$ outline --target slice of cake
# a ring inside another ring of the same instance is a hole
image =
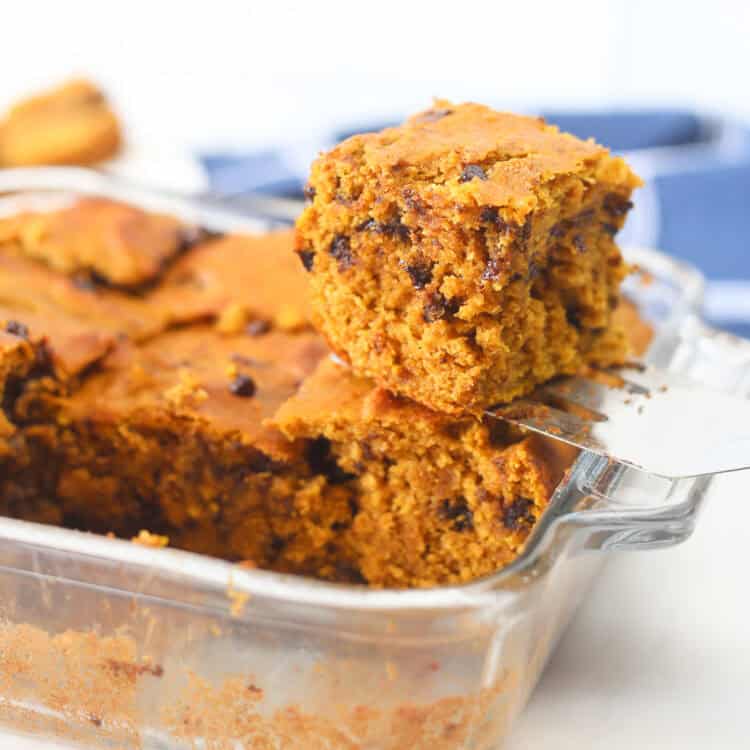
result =
[[[290,439],[324,440],[333,461],[351,477],[356,488],[356,512],[350,525],[342,527],[336,543],[340,558],[372,585],[403,587],[467,581],[500,568],[516,557],[575,454],[573,449],[534,437],[526,437],[500,420],[450,417],[395,395],[328,359],[280,409],[274,421]]]
[[[630,193],[640,183],[623,161],[592,141],[581,141],[536,118],[500,113],[476,104],[436,103],[434,108],[408,120],[403,126],[350,138],[322,156],[313,164],[308,189],[311,202],[298,220],[297,252],[311,279],[313,320],[335,351],[359,373],[398,393],[441,411],[452,413],[474,412],[529,392],[535,385],[558,374],[575,372],[583,365],[621,362],[625,348],[623,334],[611,322],[626,268],[614,239],[630,206]]]

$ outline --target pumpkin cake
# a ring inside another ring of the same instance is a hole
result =
[[[630,193],[640,182],[623,161],[592,141],[582,141],[537,118],[498,112],[480,105],[437,101],[432,109],[410,118],[402,126],[353,136],[322,155],[313,164],[307,190],[310,203],[297,221],[297,252],[311,280],[313,321],[340,358],[387,389],[439,411],[456,414],[474,413],[524,394],[552,376],[574,373],[586,364],[621,364],[626,348],[623,333],[612,321],[619,299],[619,286],[627,271],[614,238],[630,207]]]
[[[173,546],[277,571],[374,586],[415,587],[466,581],[495,570],[516,557],[575,454],[568,449],[522,433],[498,421],[441,413],[394,394],[332,360],[324,339],[310,327],[306,274],[293,253],[293,231],[257,236],[213,235],[165,218],[104,202],[80,201],[62,217],[22,215],[0,240],[0,509],[5,515],[140,540],[144,530]],[[75,225],[78,239],[63,252],[56,243],[35,246],[29,226],[63,221]],[[118,235],[125,214],[137,245],[118,239],[100,253],[84,247]],[[181,241],[165,245],[162,225]]]

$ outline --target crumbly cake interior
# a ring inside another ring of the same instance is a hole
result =
[[[179,224],[179,241],[166,253],[161,231],[148,232],[163,220],[103,202],[82,202],[54,216],[25,215],[0,228],[0,508],[5,515],[142,540],[141,530],[168,537],[170,545],[268,569],[375,586],[413,587],[465,581],[498,569],[516,556],[574,455],[567,449],[525,436],[498,422],[441,414],[393,394],[331,361],[325,341],[310,327],[306,275],[294,254],[291,231],[258,237],[216,236]],[[90,220],[72,252],[67,229],[36,234],[28,226],[81,225],[84,216]],[[150,239],[128,244],[132,224],[119,221],[124,214],[144,223],[136,236]],[[92,251],[106,241],[129,257]],[[125,268],[140,269],[141,283],[135,284]]]
[[[341,358],[388,389],[446,413],[480,412],[492,404],[508,401],[555,375],[575,372],[583,365],[620,363],[626,350],[623,333],[614,322],[613,312],[619,304],[619,286],[627,270],[613,237],[624,221],[632,189],[640,183],[624,163],[593,142],[584,142],[534,118],[495,112],[479,105],[437,102],[434,108],[408,120],[403,126],[350,138],[314,162],[308,186],[309,205],[298,220],[297,252],[310,275],[315,323]]]

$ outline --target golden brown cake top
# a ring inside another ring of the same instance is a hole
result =
[[[116,286],[137,286],[154,280],[167,262],[200,236],[196,229],[186,226],[173,217],[144,211],[136,207],[105,199],[95,198],[81,198],[70,206],[57,211],[34,213],[23,213],[0,221],[0,242],[12,241],[21,253],[42,261],[57,270],[67,274],[78,274],[81,278],[94,277]]]
[[[47,322],[47,327],[54,327],[56,323],[70,319],[85,324],[88,328],[100,330],[112,336],[123,335],[140,338],[153,334],[163,326],[158,312],[140,297],[131,296],[115,290],[91,284],[55,272],[44,265],[23,257],[12,246],[0,246],[0,306],[8,311],[10,318],[15,311],[23,322],[28,315]]]
[[[527,202],[535,202],[537,186],[558,176],[585,172],[596,168],[598,162],[614,162],[623,170],[628,170],[620,159],[610,159],[608,150],[592,141],[583,141],[548,124],[541,118],[496,111],[476,103],[453,104],[444,100],[437,100],[432,108],[409,119],[402,125],[374,133],[357,135],[345,141],[322,158],[322,162],[341,162],[361,166],[370,173],[409,183],[427,183],[436,195],[446,192],[463,203],[472,201],[481,206],[515,206],[522,209]]]
[[[67,416],[120,421],[139,412],[151,421],[176,420],[186,425],[198,419],[220,433],[234,432],[240,442],[254,445],[270,456],[287,458],[296,448],[287,444],[278,431],[264,425],[281,404],[293,394],[327,352],[322,340],[314,333],[288,334],[274,331],[255,336],[244,333],[233,335],[220,335],[211,327],[196,326],[165,333],[144,345],[121,344],[102,362],[97,373],[89,377],[64,411]]]
[[[14,166],[68,164],[91,164],[114,156],[121,146],[120,126],[102,91],[86,80],[72,80],[56,88],[24,100],[15,105],[0,124],[0,166]]]
[[[219,317],[225,331],[240,330],[250,322],[265,323],[283,330],[296,330],[306,327],[309,319],[308,282],[293,248],[294,234],[291,229],[262,235],[230,235],[205,242],[178,259],[166,273],[160,285],[149,298],[151,302],[176,322]]]

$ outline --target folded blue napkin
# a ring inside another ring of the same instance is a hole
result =
[[[656,247],[698,266],[708,279],[705,315],[713,324],[750,338],[750,130],[736,123],[681,110],[577,112],[543,112],[546,119],[581,137],[592,137],[627,157],[648,185],[636,194],[635,207],[622,236],[622,243]],[[301,169],[298,154],[293,159],[283,147],[244,154],[205,154],[200,158],[214,193],[229,195],[257,192],[301,199],[306,175]],[[328,142],[318,144],[321,149],[357,132],[376,130],[391,123],[379,122],[334,132]]]

